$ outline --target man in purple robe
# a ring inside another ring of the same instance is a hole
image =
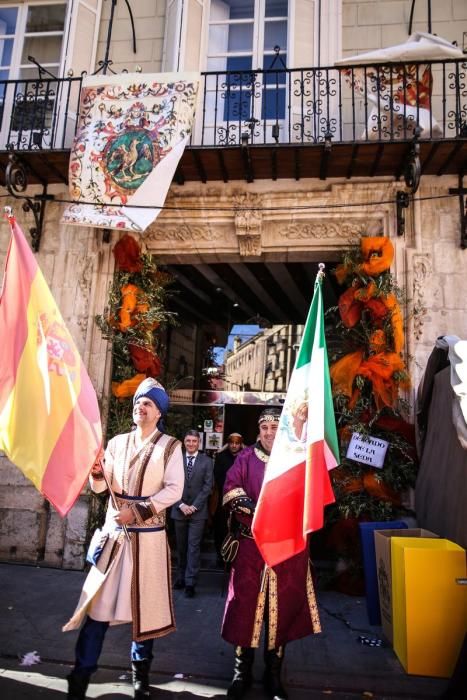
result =
[[[321,631],[310,566],[308,549],[271,568],[266,565],[252,536],[251,529],[252,520],[279,422],[280,408],[266,408],[261,414],[259,420],[259,438],[256,444],[242,451],[228,472],[225,481],[223,504],[233,515],[239,538],[238,553],[232,565],[221,635],[227,641],[235,645],[235,657],[233,678],[226,697],[237,700],[243,697],[252,683],[252,671],[255,649],[259,644],[262,627],[265,621],[264,653],[265,667],[263,682],[266,691],[272,700],[284,700],[288,696],[282,685],[280,676],[286,643]]]

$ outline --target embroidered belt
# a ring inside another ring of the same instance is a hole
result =
[[[140,532],[138,533],[147,532],[152,532],[161,531],[165,530],[165,526],[149,527],[141,527],[127,526],[126,529],[129,532]],[[118,531],[123,531],[123,528],[119,526],[115,529]]]
[[[140,501],[145,501],[150,499],[152,497],[148,496],[147,497],[143,496],[132,496],[124,494],[117,493],[115,492],[114,494],[116,498],[123,499],[123,500]]]

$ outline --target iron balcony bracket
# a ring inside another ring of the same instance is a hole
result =
[[[409,208],[410,199],[409,194],[405,191],[399,189],[396,193],[396,207],[397,229],[397,235],[402,237],[405,233],[405,209]]]
[[[462,249],[467,249],[467,187],[464,187],[463,180],[464,182],[464,173],[459,173],[458,180],[459,183],[458,188],[449,188],[449,194],[457,194],[459,198],[460,222],[460,245]]]
[[[421,131],[419,126],[417,126],[414,131],[413,141],[404,166],[404,180],[406,185],[410,191],[411,195],[417,192],[420,182],[421,174],[420,151],[420,145],[418,141]]]
[[[14,153],[10,153],[8,162],[5,173],[5,181],[6,187],[11,196],[16,199],[23,200],[22,208],[25,213],[31,211],[34,217],[35,225],[29,229],[31,237],[31,246],[34,252],[38,252],[42,233],[46,202],[55,199],[54,195],[47,194],[47,184],[42,184],[42,194],[34,195],[32,198],[21,193],[26,192],[28,185],[28,173],[25,163]]]

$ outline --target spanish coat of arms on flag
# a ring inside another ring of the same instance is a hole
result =
[[[70,155],[69,172],[70,195],[74,202],[67,207],[63,216],[63,223],[129,230],[141,232],[157,217],[164,202],[179,160],[190,137],[194,116],[199,79],[198,74],[142,74],[138,73],[107,76],[88,76],[83,79],[78,127]]]

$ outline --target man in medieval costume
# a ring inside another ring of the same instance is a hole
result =
[[[64,627],[64,631],[78,628],[84,620],[76,645],[75,667],[68,677],[68,700],[84,700],[91,673],[96,671],[106,631],[109,625],[132,623],[131,661],[134,697],[140,700],[149,697],[149,672],[154,638],[165,635],[175,630],[171,588],[170,557],[165,528],[166,510],[181,497],[184,483],[184,472],[181,446],[178,440],[163,433],[163,422],[169,406],[168,394],[156,380],[147,377],[139,386],[133,398],[133,420],[137,428],[130,433],[118,435],[109,441],[105,454],[104,467],[98,462],[91,471],[90,484],[93,492],[102,493],[110,487],[111,492],[101,542],[101,553],[86,578],[78,605],[71,619]]]
[[[265,670],[263,678],[264,687],[269,697],[275,700],[284,700],[288,696],[281,683],[281,669],[283,661],[285,644],[321,630],[307,549],[276,566],[271,568],[266,565],[252,536],[251,527],[253,516],[279,423],[280,409],[267,407],[259,416],[259,438],[256,444],[242,451],[227,474],[224,489],[223,503],[235,518],[239,540],[238,553],[232,564],[228,593],[222,627],[222,637],[235,646],[234,675],[226,697],[237,700],[243,697],[252,683],[252,669],[255,650],[259,645],[263,622],[265,622],[264,651]]]

